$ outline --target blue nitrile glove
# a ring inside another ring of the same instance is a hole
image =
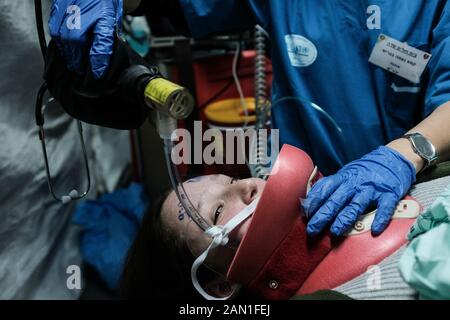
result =
[[[98,79],[102,77],[109,64],[113,49],[114,41],[114,35],[116,30],[120,30],[123,11],[123,0],[54,0],[51,11],[49,22],[49,29],[51,35],[67,63],[69,70],[77,72],[81,74],[86,71],[86,62],[88,54],[93,76]]]
[[[317,235],[330,223],[334,220],[330,230],[333,235],[340,236],[346,232],[357,220],[370,204],[377,204],[377,212],[371,229],[374,235],[382,233],[390,221],[397,205],[415,181],[416,172],[413,164],[396,151],[388,147],[382,146],[361,158],[346,165],[334,175],[320,180],[314,185],[303,204],[305,214],[309,219],[307,230],[308,234],[312,236]]]

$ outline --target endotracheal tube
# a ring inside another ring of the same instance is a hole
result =
[[[204,231],[208,230],[211,226],[205,220],[198,212],[191,202],[185,190],[177,167],[172,160],[172,151],[174,143],[172,138],[175,133],[176,135],[177,124],[177,120],[158,111],[157,116],[157,129],[160,136],[164,142],[164,150],[167,168],[173,188],[184,210],[197,225],[200,228]]]

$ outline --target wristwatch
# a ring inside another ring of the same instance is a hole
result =
[[[423,159],[425,160],[425,166],[419,171],[423,171],[431,166],[435,165],[438,158],[438,154],[437,154],[435,146],[425,137],[419,133],[410,133],[405,135],[402,137],[409,140],[412,146],[413,151],[417,154]]]

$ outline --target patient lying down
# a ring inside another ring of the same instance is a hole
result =
[[[123,289],[126,296],[130,298],[187,298],[197,296],[191,282],[190,269],[195,258],[210,244],[211,240],[190,218],[181,207],[175,192],[171,191],[167,196],[154,205],[144,219],[141,230],[130,253],[127,267],[124,273]],[[184,187],[189,196],[192,203],[203,218],[211,225],[223,225],[261,194],[266,182],[262,179],[252,178],[240,180],[223,175],[211,175],[192,179],[184,183]],[[211,252],[207,260],[208,268],[203,269],[201,276],[205,277],[210,282],[208,290],[214,285],[214,290],[220,289],[225,292],[211,292],[215,294],[227,293],[229,289],[224,277],[239,244],[246,232],[251,220],[251,216],[230,234],[230,246],[220,247]],[[146,264],[146,268],[141,272],[142,264]],[[148,287],[144,282],[149,279]],[[156,290],[156,285],[162,286]]]
[[[394,253],[404,244],[403,240],[410,225],[404,221],[395,222],[377,239],[368,232],[359,231],[340,242],[335,243],[328,234],[311,244],[306,235],[306,224],[299,211],[299,194],[305,194],[309,176],[313,167],[309,163],[302,178],[302,170],[296,168],[291,172],[290,165],[286,163],[285,170],[266,181],[254,178],[238,180],[224,175],[213,175],[200,177],[186,181],[183,185],[193,205],[210,226],[223,226],[256,199],[260,198],[256,212],[236,227],[229,235],[227,246],[220,246],[211,251],[199,271],[199,283],[206,292],[215,297],[225,297],[233,293],[233,282],[237,280],[241,287],[234,297],[239,298],[287,299],[317,290],[334,288],[359,276],[371,265],[375,264]],[[139,299],[195,299],[200,297],[192,284],[191,269],[194,261],[211,244],[212,238],[196,225],[184,211],[175,194],[172,190],[168,195],[157,201],[146,215],[139,233],[130,251],[123,275],[121,289],[124,298]],[[395,246],[390,247],[385,244],[394,242]],[[290,219],[280,219],[281,215]]]

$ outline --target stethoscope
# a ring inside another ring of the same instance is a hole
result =
[[[86,170],[87,182],[87,186],[85,191],[81,193],[76,189],[74,189],[65,195],[59,196],[54,192],[53,183],[50,171],[45,139],[44,120],[44,112],[47,105],[55,99],[51,98],[44,104],[43,103],[44,96],[48,89],[46,83],[43,83],[38,92],[36,99],[35,114],[36,124],[39,128],[39,138],[41,142],[42,150],[44,158],[47,181],[50,193],[55,200],[63,203],[64,204],[68,203],[72,200],[78,200],[84,198],[89,192],[91,185],[90,174],[87,154],[83,134],[83,130],[81,121],[77,120],[77,124],[84,160]],[[40,47],[45,61],[47,46],[43,24],[41,0],[35,0],[35,9],[36,23],[39,39]]]

